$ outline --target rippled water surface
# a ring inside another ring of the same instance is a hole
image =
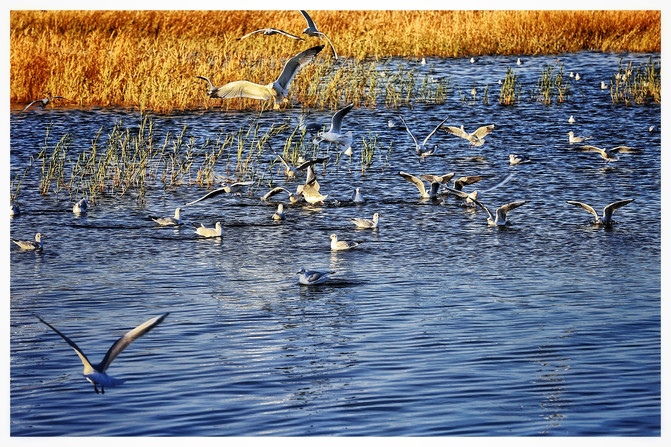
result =
[[[650,55],[584,53],[560,57],[565,72],[580,72],[582,80],[573,81],[570,102],[545,105],[529,99],[531,88],[552,58],[523,58],[524,66],[514,66],[515,58],[491,57],[472,65],[466,60],[432,60],[416,69],[451,78],[463,91],[490,85],[490,103],[459,101],[456,88],[443,105],[420,103],[394,111],[383,106],[353,109],[342,126],[356,135],[351,161],[322,143],[333,159],[316,170],[323,193],[342,202],[315,207],[286,205],[287,220],[276,224],[270,218],[276,206],[258,198],[270,189],[268,177],[243,196],[226,195],[183,209],[184,225],[178,229],[157,227],[147,216],[172,214],[173,209],[206,193],[196,185],[149,189],[144,205],[131,195],[99,197],[86,215],[75,217],[68,193],[38,195],[39,165],[35,165],[20,188],[21,214],[10,221],[11,238],[32,238],[37,230],[48,236],[43,252],[26,252],[7,241],[11,270],[11,434],[15,436],[173,436],[288,436],[305,435],[450,436],[459,435],[660,436],[660,105],[612,105],[609,93],[598,86],[616,73],[619,60],[645,63]],[[100,128],[103,140],[117,122],[132,128],[142,121],[138,112],[50,107],[19,114],[20,106],[10,113],[12,179],[39,152],[51,123],[51,146],[66,132],[71,134],[73,148],[89,149]],[[481,196],[490,209],[514,200],[529,200],[509,215],[514,224],[506,229],[488,228],[484,211],[464,209],[456,198],[420,201],[417,189],[397,173],[482,175],[481,191],[514,174],[505,185]],[[107,372],[127,382],[98,396],[82,376],[81,362],[68,345],[33,316],[35,312],[76,341],[95,363],[100,360],[111,343],[125,331],[163,312],[171,312],[164,322],[118,357]],[[181,133],[199,143],[247,126],[259,113],[212,110],[152,116],[158,138]],[[496,129],[479,149],[441,131],[435,135],[440,152],[419,165],[407,132],[386,127],[400,112],[421,139],[441,120],[470,130],[494,122]],[[566,134],[592,135],[596,147],[627,145],[642,149],[607,166],[597,155],[570,151]],[[626,198],[636,200],[614,213],[618,223],[608,230],[590,225],[590,215],[565,201],[587,202],[600,211],[607,203]],[[497,83],[509,66],[515,69],[523,86],[523,101],[513,106],[499,106]],[[298,286],[296,273],[300,267],[336,271],[331,281],[314,287]],[[271,172],[273,183],[294,190],[298,183],[267,167],[276,157],[266,150],[258,172]],[[191,224],[223,222],[224,237],[199,240]],[[364,242],[356,251],[330,252],[329,234]],[[362,139],[378,141],[373,166],[361,175]],[[347,218],[371,216],[375,211],[382,214],[379,230],[357,230]],[[263,112],[261,129],[299,114],[298,109]],[[532,157],[532,164],[509,166],[510,152]],[[355,187],[360,187],[367,202],[358,206],[346,202]],[[310,118],[327,123],[333,111],[316,109]],[[292,129],[274,139],[278,151]]]

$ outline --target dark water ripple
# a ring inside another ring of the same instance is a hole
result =
[[[145,206],[129,198],[102,197],[84,217],[73,217],[69,198],[35,194],[37,179],[27,179],[21,193],[23,215],[10,220],[10,237],[29,237],[38,229],[49,236],[42,254],[9,249],[11,298],[10,345],[11,434],[15,436],[537,436],[660,436],[661,134],[647,129],[661,124],[659,105],[618,106],[597,85],[615,74],[620,59],[646,62],[649,55],[583,53],[561,56],[565,71],[579,71],[585,81],[574,85],[572,101],[546,106],[527,99],[510,108],[496,105],[496,83],[512,65],[527,88],[553,58],[527,57],[518,69],[513,58],[483,58],[479,67],[462,60],[429,60],[428,70],[465,88],[490,86],[491,104],[465,104],[451,97],[446,104],[417,104],[411,109],[353,109],[345,124],[360,138],[377,132],[380,149],[373,167],[361,175],[359,144],[352,159],[319,168],[320,184],[330,198],[345,200],[357,185],[369,201],[360,206],[287,207],[288,219],[279,224],[269,221],[275,205],[260,203],[265,184],[251,196],[225,197],[183,211],[187,224],[178,229],[157,228],[147,215],[164,215],[205,192],[195,185],[172,190],[150,189]],[[67,110],[52,108],[24,114],[10,113],[12,177],[41,149],[47,124],[51,123],[52,143],[69,131],[75,148],[87,149],[101,125],[107,133],[115,123],[139,126],[139,114],[111,109]],[[416,188],[399,177],[397,172],[483,174],[483,190],[514,173],[508,184],[485,195],[483,201],[492,208],[516,199],[530,202],[509,214],[515,225],[505,229],[487,228],[483,212],[464,209],[457,200],[419,201]],[[136,342],[113,363],[109,373],[128,382],[97,396],[81,375],[80,363],[68,345],[31,315],[37,313],[77,341],[91,359],[98,362],[115,337],[150,317],[169,310],[170,316],[156,329]],[[498,127],[477,150],[447,135],[439,135],[440,153],[420,166],[412,155],[408,134],[385,127],[399,112],[425,136],[440,118],[471,129],[494,122]],[[153,117],[158,135],[179,133],[186,123],[188,136],[202,142],[249,125],[257,114],[216,110]],[[567,131],[592,135],[596,146],[631,145],[644,150],[607,167],[597,156],[569,150]],[[628,196],[636,200],[615,213],[619,224],[608,230],[591,226],[589,214],[564,202],[577,199],[598,208]],[[333,280],[314,288],[298,286],[295,273],[301,267],[336,271]],[[190,223],[212,224],[220,219],[226,235],[219,240],[198,240]],[[335,232],[343,238],[364,242],[355,252],[330,253],[328,235]],[[354,229],[347,217],[370,216],[377,211],[383,215],[378,231]],[[294,116],[298,110],[263,114],[260,127]],[[510,167],[506,160],[513,151],[535,159],[532,164]],[[311,118],[329,121],[332,111],[316,111]],[[296,184],[275,176],[275,183],[294,190]],[[566,121],[572,113],[578,121],[570,127]]]

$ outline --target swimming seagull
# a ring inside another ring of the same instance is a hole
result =
[[[233,98],[242,97],[261,100],[266,100],[273,99],[275,109],[279,108],[279,102],[286,102],[291,82],[300,67],[308,63],[323,49],[323,45],[313,47],[298,54],[287,61],[279,77],[273,82],[267,85],[262,85],[243,80],[231,82],[217,88],[216,89],[212,83],[207,77],[201,76],[195,76],[198,78],[207,81],[210,87],[208,93],[209,97],[226,99]]]
[[[575,205],[582,208],[593,215],[595,219],[592,222],[592,224],[599,225],[603,225],[608,226],[616,222],[612,220],[612,215],[615,210],[635,200],[633,199],[626,199],[624,200],[616,201],[604,207],[602,216],[600,217],[594,209],[594,208],[587,204],[576,201],[567,201],[568,205],[569,204]]]
[[[573,131],[571,131],[566,134],[569,136],[569,144],[580,143],[581,143],[588,140],[592,138],[591,136],[586,137],[580,136],[575,136]]]
[[[178,226],[182,224],[180,217],[180,213],[181,209],[176,207],[174,217],[154,217],[150,216],[151,219],[157,223],[162,226]]]
[[[423,199],[430,198],[435,198],[437,197],[440,186],[446,184],[454,177],[455,173],[449,173],[442,176],[437,176],[430,174],[424,174],[418,177],[402,171],[398,173],[406,180],[416,186],[420,193],[420,197]],[[422,180],[430,181],[430,189],[428,192]]]
[[[299,10],[302,15],[305,19],[307,23],[307,28],[302,32],[312,37],[317,37],[321,40],[323,40],[322,37],[325,37],[332,49],[333,54],[335,59],[338,57],[334,47],[327,35],[319,31],[316,26],[314,22],[305,10]]]
[[[607,84],[603,81],[601,81],[601,89],[608,89],[608,88]]]
[[[285,215],[283,205],[281,202],[278,206],[277,211],[273,214],[272,218],[277,221],[279,220],[283,220],[285,219]]]
[[[20,240],[12,239],[12,241],[20,247],[25,250],[43,250],[43,244],[42,239],[47,237],[40,233],[36,233],[34,241],[28,240]]]
[[[466,132],[462,124],[460,128],[452,126],[443,126],[442,129],[449,133],[465,139],[470,142],[469,148],[475,146],[480,146],[484,144],[484,137],[493,131],[496,125],[491,125],[483,126],[479,128],[475,131],[471,133]]]
[[[84,366],[84,375],[87,380],[94,385],[95,392],[99,393],[97,385],[101,385],[101,391],[104,395],[104,386],[111,387],[122,384],[125,380],[116,379],[106,374],[105,372],[116,357],[135,340],[148,332],[162,322],[169,313],[165,313],[147,321],[128,332],[112,344],[102,360],[99,364],[91,364],[81,349],[70,339],[50,324],[35,314],[39,320],[50,328],[65,340],[75,351],[80,358]]]
[[[318,144],[322,141],[334,142],[345,147],[350,146],[352,141],[352,131],[350,131],[345,134],[341,133],[341,129],[342,121],[345,115],[350,112],[354,105],[353,102],[339,110],[333,115],[330,129],[326,132],[318,132],[314,140],[314,144]]]
[[[475,199],[475,203],[486,211],[488,215],[488,225],[493,226],[504,226],[512,224],[507,218],[507,213],[516,208],[523,205],[528,202],[526,200],[522,201],[517,201],[509,203],[497,208],[495,215],[494,215],[488,210],[486,206],[479,201]]]
[[[194,201],[188,203],[182,206],[189,206],[206,199],[210,198],[215,197],[223,193],[232,194],[238,194],[246,190],[246,188],[254,183],[254,181],[248,181],[244,182],[236,182],[229,185],[226,185],[210,192],[198,199]]]
[[[361,244],[358,242],[346,241],[338,240],[336,233],[330,235],[331,242],[330,246],[332,251],[338,251],[349,250],[355,248]]]
[[[637,153],[641,150],[625,146],[619,146],[609,149],[604,149],[588,145],[577,147],[577,150],[585,152],[595,152],[599,154],[606,162],[614,162],[620,159],[615,153]]]
[[[193,225],[196,229],[196,233],[201,236],[208,238],[214,237],[218,237],[222,236],[222,228],[220,222],[216,222],[215,227],[211,228],[205,227],[205,225],[201,223],[200,227]]]
[[[75,204],[73,208],[73,213],[78,214],[87,212],[88,204],[86,200],[86,198],[83,198]]]
[[[413,140],[415,145],[415,150],[420,162],[428,156],[435,154],[438,145],[436,144],[431,148],[427,148],[427,143],[430,138],[435,134],[448,118],[443,119],[422,142],[421,145],[417,140],[413,134],[408,127],[403,117],[399,115],[399,118],[402,122],[406,130]]]
[[[352,202],[355,203],[360,204],[365,202],[360,191],[360,188],[357,187],[352,194]]]
[[[377,228],[379,223],[379,213],[374,213],[372,219],[358,218],[349,218],[357,227],[362,228]]]
[[[572,116],[574,115],[570,115],[569,120],[568,118],[568,123],[573,124],[575,121],[574,117]]]
[[[36,104],[40,103],[41,106],[44,107],[50,103],[53,99],[58,99],[56,98],[68,100],[65,98],[61,96],[53,96],[51,97],[44,98],[36,100],[35,100],[28,104],[22,111],[23,112],[24,112],[33,105]]]
[[[306,270],[302,267],[297,273],[299,276],[299,283],[305,285],[313,285],[321,283],[327,280],[329,275],[336,273],[332,271],[325,272],[321,271]]]
[[[513,154],[509,154],[509,164],[512,165],[517,165],[525,163],[530,163],[531,161],[532,160],[527,157],[522,155]]]
[[[265,36],[280,34],[291,38],[297,40],[304,41],[304,39],[300,37],[284,31],[278,29],[272,28],[263,28],[265,29],[260,29],[249,33],[237,39],[239,41],[240,41],[252,35],[257,33],[261,33]]]

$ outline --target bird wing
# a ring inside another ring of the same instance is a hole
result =
[[[504,217],[510,211],[520,206],[524,205],[528,201],[525,200],[521,201],[517,201],[506,204],[502,206],[497,209],[497,214],[500,210],[502,212]]]
[[[334,47],[332,43],[327,35],[321,32],[318,32],[319,35],[325,37],[329,44],[331,48],[333,53],[334,59],[337,59],[338,57],[338,56]]]
[[[308,49],[298,54],[287,61],[279,77],[276,82],[285,89],[288,89],[289,85],[299,68],[311,61],[323,48],[325,46],[319,45]]]
[[[635,200],[633,199],[624,199],[626,200],[622,200],[614,202],[608,205],[603,209],[603,214],[605,222],[610,220],[612,215],[615,210]]]
[[[41,100],[35,100],[33,101],[26,106],[22,111],[23,112],[25,111],[33,105],[39,102],[41,102]]]
[[[500,182],[487,190],[481,191],[483,193],[489,192],[504,185],[506,183],[513,177],[514,177],[514,174],[510,174],[510,175]]]
[[[421,179],[415,176],[408,173],[403,172],[399,172],[399,176],[400,175],[406,180],[414,184],[418,189],[423,198],[424,197],[426,196],[426,191],[425,186]]]
[[[207,81],[211,89],[214,89],[214,86],[210,80],[210,79],[204,76],[197,76],[195,77]]]
[[[444,188],[449,192],[459,197],[464,198],[468,198],[469,196],[470,195],[460,190],[445,186]]]
[[[464,187],[463,186],[472,184],[478,182],[482,180],[482,176],[464,176],[455,180],[454,185],[454,189],[460,190]]]
[[[446,117],[444,120],[440,122],[428,136],[424,139],[423,144],[425,145],[430,138],[438,131],[447,119]]]
[[[461,128],[452,126],[443,126],[442,129],[449,133],[463,138],[468,138],[469,134]]]
[[[153,318],[145,322],[128,332],[116,341],[114,342],[97,368],[99,372],[104,372],[109,366],[112,361],[127,347],[136,339],[142,336],[159,324],[170,314],[168,312]]]
[[[260,29],[251,32],[237,39],[239,41],[244,39],[254,34],[266,31],[270,29]]]
[[[453,173],[449,173],[441,176],[439,176],[431,174],[424,174],[420,175],[420,179],[428,181],[432,183],[446,184],[447,183],[453,178],[455,174]]]
[[[492,124],[492,125],[483,126],[479,128],[474,132],[471,134],[479,139],[481,139],[493,131],[495,127],[496,126]]]
[[[194,201],[188,203],[182,206],[189,206],[201,201],[221,194],[226,192],[227,187],[223,187],[216,190],[214,190],[208,193],[202,197]]]
[[[314,166],[315,164],[322,163],[329,160],[330,157],[319,157],[321,158],[317,158],[310,160],[304,162],[295,168],[296,169],[301,171],[306,169],[310,166]]]
[[[597,213],[594,209],[594,208],[587,204],[576,201],[567,201],[566,203],[574,205],[582,208],[593,215],[595,219],[599,219],[599,217]]]
[[[339,134],[341,132],[341,128],[342,120],[346,114],[350,112],[353,107],[353,102],[339,110],[333,115],[331,123],[331,127],[329,131],[330,132]]]
[[[275,187],[275,188],[271,190],[262,197],[261,200],[266,201],[273,196],[277,194],[282,192],[286,192],[287,194],[291,194],[290,191],[285,188],[281,187]]]
[[[582,145],[584,146],[580,146],[576,149],[586,152],[596,152],[603,155],[607,155],[605,150],[604,149],[589,145]]]
[[[619,146],[611,149],[610,152],[615,153],[633,153],[640,152],[640,149],[635,149],[630,147],[624,146]]]
[[[495,219],[494,217],[487,207],[481,202],[476,199],[472,199],[473,202],[487,212],[487,213],[489,217],[492,221]],[[464,193],[462,194],[465,194],[468,198],[468,195]],[[498,211],[497,209],[497,213],[498,215]]]
[[[318,32],[318,31],[314,22],[305,10],[300,10],[299,11],[305,19],[308,27],[313,29]]]
[[[402,122],[406,130],[413,140],[416,146],[419,147],[419,144],[417,140],[410,130],[402,116],[399,115],[399,118]]]
[[[64,339],[75,351],[80,358],[85,367],[84,372],[86,374],[90,372],[94,369],[92,365],[82,350],[70,339],[58,330],[53,326],[38,316],[36,315],[34,316],[50,328]]]
[[[218,88],[212,93],[212,97],[217,98],[227,99],[231,98],[244,97],[253,99],[266,100],[273,98],[273,94],[270,88],[267,86],[254,83],[245,80],[241,80],[228,83]]]

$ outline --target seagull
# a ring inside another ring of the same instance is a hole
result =
[[[452,188],[456,190],[461,191],[463,188],[463,186],[472,184],[478,182],[482,180],[482,176],[464,176],[454,180]]]
[[[331,243],[331,251],[338,251],[349,250],[355,248],[361,244],[357,242],[345,241],[339,241],[337,236],[335,233],[330,235]]]
[[[352,194],[352,202],[355,203],[360,204],[365,202],[361,194],[360,190],[361,189],[357,187]]]
[[[349,218],[357,227],[362,228],[377,228],[379,223],[379,213],[374,213],[372,219],[358,218]]]
[[[180,217],[180,213],[181,209],[176,207],[174,217],[154,217],[150,216],[151,219],[157,223],[162,226],[178,226],[182,224]]]
[[[306,133],[304,132],[314,133],[318,132],[322,130],[322,125],[315,123],[306,123],[305,121],[306,115],[301,113],[298,117],[298,128],[301,132]]]
[[[595,152],[599,154],[606,162],[614,162],[620,159],[615,153],[637,153],[641,150],[625,146],[619,146],[609,149],[604,149],[588,145],[577,147],[577,151],[578,150],[585,152]]]
[[[522,65],[522,62],[520,58],[518,56],[517,61],[517,65]]]
[[[261,33],[265,36],[280,34],[291,38],[297,40],[304,41],[304,39],[300,37],[284,31],[278,29],[272,28],[263,28],[265,29],[260,29],[249,33],[237,39],[239,41],[240,41],[252,35],[257,33]]]
[[[302,268],[296,273],[299,275],[299,283],[305,285],[312,285],[321,283],[327,280],[329,275],[336,273],[332,271],[327,272],[317,271],[308,271]]]
[[[53,99],[58,99],[56,98],[68,100],[65,98],[61,96],[53,96],[51,97],[44,98],[36,100],[35,100],[28,104],[22,111],[23,112],[24,112],[33,105],[39,103],[43,107],[49,104]]]
[[[91,364],[81,349],[71,340],[53,326],[35,314],[39,320],[50,328],[65,340],[75,351],[80,358],[84,366],[84,375],[87,380],[94,385],[95,392],[99,394],[98,387],[99,384],[104,395],[104,386],[111,387],[122,384],[125,380],[116,379],[110,376],[105,373],[112,361],[126,348],[135,340],[148,332],[163,321],[169,313],[164,314],[153,318],[140,325],[128,332],[116,341],[111,346],[100,363],[95,365]]]
[[[243,192],[246,188],[254,183],[254,181],[247,181],[245,182],[236,182],[229,185],[226,185],[210,192],[198,199],[194,201],[188,203],[182,206],[189,206],[206,199],[210,198],[215,197],[223,193],[231,194],[231,193],[235,194]]]
[[[73,213],[78,214],[87,212],[88,204],[86,200],[86,198],[83,198],[75,204],[73,208]]]
[[[285,188],[281,187],[275,187],[267,193],[260,199],[263,201],[269,201],[270,198],[280,193],[285,192],[288,194],[291,203],[295,203],[303,199],[299,192],[295,194]],[[301,186],[303,185],[298,185]]]
[[[402,171],[398,173],[407,181],[414,184],[420,192],[420,196],[422,199],[431,198],[436,198],[438,194],[438,190],[442,184],[443,185],[450,181],[454,177],[455,173],[449,173],[442,176],[438,176],[430,174],[424,174],[418,177]],[[422,180],[430,181],[430,190],[427,191]]]
[[[403,117],[399,115],[399,118],[402,122],[406,130],[413,140],[415,144],[415,150],[419,158],[420,162],[428,156],[435,154],[437,148],[437,144],[430,149],[426,146],[428,141],[439,129],[443,125],[447,118],[440,122],[427,137],[423,140],[421,145],[417,140],[408,127]]]
[[[491,125],[483,126],[479,128],[475,131],[471,133],[466,132],[462,124],[460,128],[452,126],[443,126],[442,129],[449,133],[465,139],[470,142],[469,148],[475,146],[480,146],[484,144],[484,137],[493,131],[496,125]]]
[[[214,237],[218,237],[222,236],[222,228],[220,222],[216,222],[215,227],[211,228],[206,227],[202,222],[200,227],[193,225],[197,228],[195,232],[199,235],[207,238]]]
[[[331,47],[335,59],[339,58],[338,57],[333,45],[327,35],[319,31],[316,26],[314,22],[305,10],[299,10],[302,15],[305,19],[307,23],[307,28],[302,32],[312,37],[319,37],[320,40],[323,40],[322,37],[325,37]]]
[[[13,203],[10,203],[10,217],[18,216],[20,213],[20,209],[18,205]]]
[[[285,218],[285,214],[283,209],[283,205],[281,202],[278,206],[277,211],[273,214],[272,218],[277,221],[280,220],[284,220]]]
[[[517,165],[525,163],[530,163],[531,161],[532,160],[527,157],[522,155],[513,154],[509,154],[509,164],[512,165]]]
[[[608,89],[608,86],[606,85],[605,81],[601,81],[601,89]]]
[[[323,163],[329,160],[331,157],[322,157],[316,158],[302,162],[301,164],[295,167],[290,165],[283,157],[278,155],[278,157],[282,163],[285,167],[284,174],[291,178],[305,173],[309,166],[313,166],[316,164]]]
[[[580,136],[574,136],[574,133],[575,132],[571,131],[566,134],[569,136],[569,144],[580,143],[581,143],[588,140],[592,138],[591,136],[586,137]]]
[[[42,239],[47,237],[40,233],[36,233],[34,241],[28,240],[19,240],[13,239],[11,240],[24,250],[43,250],[43,244]]]
[[[279,109],[279,102],[286,102],[291,82],[299,68],[311,61],[323,49],[323,45],[313,47],[298,54],[287,61],[280,75],[277,80],[267,85],[262,85],[243,80],[231,82],[220,87],[216,88],[208,78],[203,76],[195,76],[198,78],[207,81],[210,87],[208,93],[209,97],[227,99],[241,97],[263,100],[273,99],[275,109]]]
[[[476,63],[479,59],[474,58],[476,57],[471,57],[470,59],[470,63],[472,64]]]
[[[333,116],[330,129],[326,132],[321,131],[317,133],[314,143],[318,144],[322,141],[334,142],[345,147],[350,146],[352,141],[352,130],[345,134],[341,133],[341,128],[343,117],[353,108],[354,104],[352,103],[337,111]]]
[[[595,219],[592,222],[593,224],[598,225],[603,225],[608,226],[616,222],[612,219],[612,215],[615,210],[635,200],[633,199],[626,199],[611,203],[605,207],[604,207],[602,216],[600,217],[594,209],[594,208],[587,204],[576,201],[567,201],[567,203],[578,206],[582,208],[593,215]]]
[[[494,186],[482,191],[474,190],[469,193],[462,190],[463,185],[475,183],[481,180],[483,177],[473,176],[463,177],[455,181],[454,188],[444,187],[447,191],[461,198],[465,199],[464,205],[468,207],[475,207],[478,198],[480,198],[481,194],[486,193],[498,188],[508,182],[515,174],[511,174]]]
[[[517,201],[509,203],[500,207],[496,211],[495,216],[488,210],[486,206],[479,201],[475,199],[475,203],[486,211],[488,215],[488,225],[493,226],[504,226],[512,224],[507,218],[507,213],[512,210],[527,203],[527,200],[521,201]]]
[[[573,124],[575,121],[574,117],[572,116],[574,115],[570,115],[569,120],[568,118],[568,123]]]
[[[575,80],[578,81],[582,78],[580,76],[579,73],[576,73],[575,76]]]
[[[300,191],[297,187],[297,192],[303,195],[304,200],[312,205],[318,203],[322,203],[329,195],[323,195],[319,192],[320,186],[315,177],[311,181],[303,185],[299,185]]]

